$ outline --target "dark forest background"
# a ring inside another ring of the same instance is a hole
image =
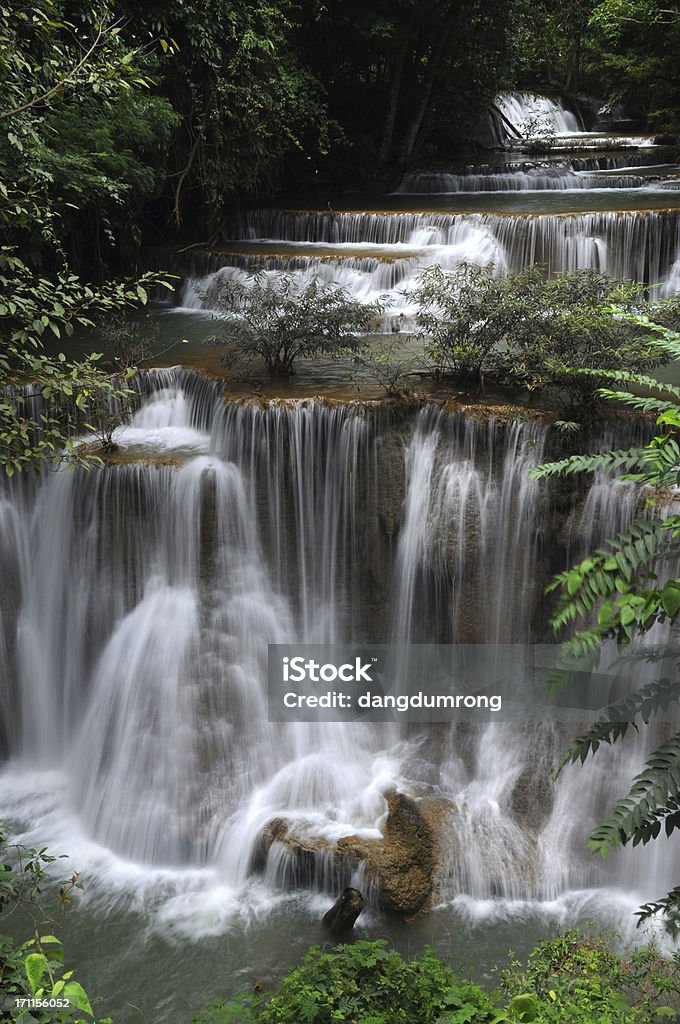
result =
[[[505,89],[528,89],[564,98],[589,127],[595,117],[619,116],[670,139],[680,132],[680,86],[676,64],[680,46],[680,7],[649,0],[571,0],[565,4],[547,0],[345,0],[341,1],[194,0],[79,2],[44,0],[0,12],[0,60],[6,88],[0,142],[1,179],[48,213],[69,264],[86,277],[134,268],[140,245],[214,238],[228,208],[285,194],[324,201],[345,190],[389,190],[407,167],[481,160],[480,127],[495,95]],[[0,219],[3,244],[19,246],[33,264],[55,258],[36,210],[19,211],[10,203]]]

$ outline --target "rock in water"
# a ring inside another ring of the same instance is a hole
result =
[[[322,919],[322,924],[335,934],[341,934],[352,929],[357,919],[364,907],[364,899],[362,893],[355,888],[347,887],[342,892],[334,904],[324,915]]]

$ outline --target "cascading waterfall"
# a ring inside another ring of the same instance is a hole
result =
[[[0,780],[3,803],[28,832],[49,843],[67,822],[72,853],[106,883],[106,901],[115,905],[125,898],[131,873],[152,895],[163,922],[192,920],[192,934],[216,929],[212,891],[230,894],[218,919],[241,912],[263,828],[277,818],[326,850],[344,836],[379,837],[390,787],[415,795],[433,791],[448,809],[440,900],[552,900],[600,885],[604,876],[584,851],[583,838],[595,813],[643,754],[633,743],[590,774],[587,800],[575,772],[552,790],[546,773],[565,737],[550,725],[523,728],[511,723],[423,731],[387,723],[272,724],[267,717],[266,662],[269,642],[315,641],[517,642],[544,638],[543,589],[557,540],[566,561],[585,548],[579,522],[591,522],[591,544],[635,514],[636,500],[610,502],[603,479],[574,501],[572,513],[553,507],[548,489],[529,480],[526,469],[542,459],[547,427],[536,421],[483,421],[431,407],[403,417],[380,407],[311,402],[223,403],[215,386],[192,372],[172,370],[152,372],[141,380],[142,405],[118,439],[132,460],[139,451],[147,461],[109,467],[95,474],[56,472],[35,484],[5,483],[0,509],[0,551],[5,589],[0,636],[10,762]],[[294,874],[282,844],[273,844],[262,880],[264,900]],[[639,886],[634,865],[624,858],[612,879]],[[321,859],[310,885],[334,884]],[[665,851],[659,878],[669,873],[672,852]],[[425,749],[435,778],[421,774]]]
[[[528,138],[554,133],[560,135],[580,133],[580,127],[575,115],[564,107],[562,103],[545,97],[527,93],[508,93],[496,96],[495,104],[520,136]]]
[[[389,315],[412,312],[412,302],[406,294],[425,265],[438,264],[452,270],[462,262],[493,266],[498,274],[516,272],[535,263],[553,275],[591,267],[614,277],[634,279],[654,287],[654,297],[664,298],[677,292],[680,260],[680,210],[556,214],[344,213],[253,211],[242,217],[238,231],[244,239],[277,239],[306,253],[306,257],[257,257],[264,274],[273,278],[283,269],[293,273],[301,285],[315,276],[341,286],[359,300],[368,302],[387,295]],[[180,305],[195,309],[214,309],[222,283],[232,278],[248,283],[248,270],[224,255],[224,266],[202,277],[188,277],[180,296]],[[314,248],[323,245],[332,247],[332,255],[313,256]],[[377,252],[377,258],[367,258],[363,250]],[[317,239],[311,246],[307,239]]]
[[[301,288],[314,277],[341,287],[359,301],[369,303],[386,298],[385,314],[371,326],[378,331],[410,330],[413,305],[407,294],[423,268],[436,263],[450,270],[464,263],[493,266],[497,274],[514,273],[535,264],[553,276],[586,268],[649,285],[651,297],[663,299],[675,295],[680,287],[680,216],[675,198],[678,184],[678,147],[653,145],[653,139],[581,131],[575,115],[558,100],[516,92],[496,97],[494,116],[495,148],[513,149],[487,158],[489,162],[444,169],[408,170],[377,212],[344,212],[328,202],[328,209],[264,209],[239,211],[224,228],[220,250],[186,255],[175,267],[184,279],[176,297],[179,308],[207,312],[219,307],[221,288],[231,278],[247,284],[255,270],[274,280],[282,273],[291,273]],[[535,144],[523,156],[521,148],[533,139]],[[432,210],[417,196],[431,196]]]
[[[412,172],[404,176],[396,192],[406,194],[425,194],[509,191],[548,190],[559,190],[598,187],[607,187],[610,183],[609,179],[589,179],[580,175],[564,166],[538,167],[524,170],[506,171],[499,167],[495,173],[471,174],[455,174],[443,172]],[[621,178],[613,178],[614,187],[620,186]],[[634,183],[625,182],[628,187],[633,187]]]
[[[244,225],[244,237],[281,239],[300,243],[311,237],[335,245],[387,245],[395,247],[394,256],[398,255],[398,246],[441,249],[466,246],[470,253],[477,252],[476,262],[487,262],[489,252],[495,251],[502,265],[514,271],[535,262],[545,263],[549,271],[558,272],[580,267],[595,266],[617,276],[646,280],[645,273],[658,281],[674,260],[680,243],[680,211],[659,211],[549,215],[516,215],[424,213],[321,213],[252,211]]]

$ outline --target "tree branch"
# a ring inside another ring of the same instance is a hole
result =
[[[76,65],[52,87],[44,93],[38,96],[33,97],[30,101],[11,110],[0,113],[0,119],[5,119],[16,115],[30,109],[38,104],[45,102],[58,92],[59,90],[83,68],[99,45],[103,35],[103,31],[101,26],[93,43],[77,65]]]

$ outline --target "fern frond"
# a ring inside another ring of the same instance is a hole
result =
[[[667,711],[673,703],[680,701],[680,677],[674,681],[664,678],[641,688],[634,693],[610,705],[603,711],[602,715],[587,732],[576,738],[564,755],[558,766],[555,777],[559,774],[563,767],[580,760],[582,764],[590,754],[594,754],[602,743],[610,744],[625,735],[631,725],[637,729],[635,719],[639,718],[647,725],[651,718],[660,711]]]
[[[665,830],[667,836],[680,826],[680,733],[676,733],[671,739],[656,750],[648,759],[642,772],[635,778],[627,796],[617,802],[606,821],[596,828],[590,837],[589,844],[593,850],[605,857],[609,851],[628,844],[645,844],[659,835],[665,818]]]
[[[628,392],[611,390],[606,388],[600,388],[597,393],[606,399],[618,401],[631,406],[643,414],[680,413],[677,403],[650,397],[642,397]]]
[[[678,517],[673,516],[663,520],[637,520],[627,530],[610,539],[591,556],[573,568],[557,575],[548,587],[548,592],[562,587],[563,592],[551,618],[551,626],[556,632],[566,625],[586,616],[600,603],[597,632],[586,634],[589,644],[611,633],[621,623],[624,627],[633,622],[646,629],[654,611],[654,600],[658,603],[660,591],[650,587],[635,593],[626,605],[612,601],[616,594],[623,596],[632,592],[642,571],[648,569],[652,563],[678,556],[680,552],[680,541],[677,537]],[[649,579],[656,579],[655,574],[651,572]]]
[[[626,649],[625,653],[620,654],[612,664],[612,668],[620,664],[640,662],[653,663],[660,661],[680,659],[680,645],[676,644],[657,644],[655,645],[645,644],[634,648]]]
[[[559,475],[571,475],[579,473],[594,473],[598,471],[611,472],[621,471],[628,472],[642,467],[647,448],[631,448],[593,454],[583,454],[573,455],[555,462],[542,464],[529,470],[530,477],[534,480],[540,480]]]
[[[680,885],[671,890],[666,896],[658,900],[643,905],[635,912],[638,917],[637,927],[658,914],[663,915],[665,919],[664,924],[666,931],[674,938],[680,934]]]
[[[680,484],[680,447],[675,439],[669,434],[655,438],[645,450],[640,465],[640,473],[623,475],[622,479],[634,480],[656,486],[675,486]],[[668,414],[663,412],[659,416],[659,421],[663,421]]]
[[[680,387],[665,383],[650,376],[632,371],[620,370],[597,370],[581,368],[574,368],[571,372],[575,374],[597,378],[606,377],[608,381],[635,384],[653,390],[659,394],[665,395],[680,399]]]

